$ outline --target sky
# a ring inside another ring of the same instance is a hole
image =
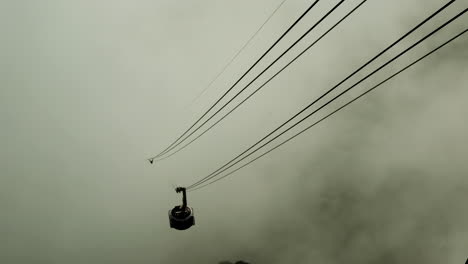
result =
[[[66,263],[73,264],[142,263],[214,263],[243,260],[253,264],[306,263],[383,263],[464,263],[468,250],[468,214],[464,205],[468,197],[467,91],[468,73],[468,39],[465,35],[337,114],[268,155],[225,179],[198,191],[188,193],[188,201],[195,211],[196,225],[187,231],[170,230],[167,212],[182,199],[173,189],[174,185],[187,186],[207,175],[257,141],[334,85],[448,1],[424,0],[368,0],[361,8],[231,115],[189,147],[168,159],[153,165],[146,160],[166,147],[207,109],[302,13],[313,1],[288,0],[230,67],[198,100],[194,99],[272,12],[281,0],[229,1],[111,0],[77,0],[7,1],[0,2],[0,125],[0,263]],[[290,133],[296,132],[466,28],[468,18],[466,14],[453,23],[325,109]],[[341,91],[465,8],[468,2],[458,0],[433,20],[340,87]],[[322,0],[240,84],[245,84],[338,2]],[[314,40],[360,1],[348,0],[251,87],[251,91]]]

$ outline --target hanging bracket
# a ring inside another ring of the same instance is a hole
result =
[[[183,204],[182,205],[182,209],[185,209],[187,206],[186,189],[187,188],[182,187],[178,187],[174,190],[178,193],[182,192],[183,195],[182,200]]]

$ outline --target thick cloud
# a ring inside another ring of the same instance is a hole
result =
[[[0,112],[2,136],[0,191],[0,263],[218,263],[222,260],[243,260],[253,264],[268,263],[425,263],[464,263],[468,239],[468,215],[464,205],[468,197],[467,124],[468,39],[463,37],[328,120],[263,159],[209,188],[188,194],[189,204],[195,208],[196,226],[184,232],[169,229],[167,211],[180,201],[171,184],[189,184],[210,172],[260,138],[446,2],[437,0],[401,1],[369,0],[363,8],[211,132],[185,151],[157,165],[149,166],[145,158],[164,147],[235,79],[310,3],[290,0],[240,58],[210,90],[193,105],[187,107],[202,88],[273,9],[277,1],[188,1],[184,4],[173,1],[50,1],[38,2],[10,2],[1,9],[2,47]],[[467,15],[358,88],[350,95],[355,95],[466,27],[468,21]],[[465,7],[465,1],[457,1],[452,7],[371,66],[376,66]],[[288,44],[337,1],[323,1],[284,42]],[[359,1],[346,1],[339,15]],[[324,110],[329,111],[351,97],[347,97]],[[319,33],[306,38],[309,44]],[[323,32],[329,22],[316,30]]]

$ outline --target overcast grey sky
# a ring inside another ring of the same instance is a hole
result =
[[[164,162],[150,166],[146,160],[164,148],[185,129],[251,65],[257,58],[313,1],[288,0],[232,66],[194,105],[190,103],[274,9],[281,0],[230,1],[110,0],[46,0],[42,1],[1,1],[0,6],[0,97],[1,145],[0,156],[0,263],[66,263],[73,264],[142,263],[216,263],[220,261],[245,259],[253,263],[360,263],[464,263],[468,250],[468,214],[465,207],[468,194],[468,124],[467,119],[468,37],[463,37],[335,116],[264,158],[226,179],[197,192],[189,193],[189,202],[195,209],[197,226],[182,232],[169,229],[167,211],[180,202],[180,196],[173,191],[173,184],[188,185],[203,177],[248,147],[447,2],[438,0],[371,0],[232,115],[190,147]],[[355,95],[467,27],[468,15],[464,16],[351,93]],[[459,0],[443,13],[371,66],[366,73],[468,6],[467,0]],[[338,1],[322,0],[259,67],[263,67],[299,36]],[[281,61],[281,66],[360,1],[349,0]],[[329,107],[329,111],[352,97],[348,96]]]

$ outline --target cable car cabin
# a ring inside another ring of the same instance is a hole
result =
[[[176,193],[182,192],[183,194],[183,204],[181,205],[175,206],[171,211],[170,209],[168,213],[169,217],[170,227],[179,230],[185,230],[196,224],[195,223],[195,222],[193,210],[194,209],[187,206],[186,194],[186,189],[181,187],[176,188]]]
[[[195,224],[194,216],[193,213],[193,209],[189,207],[185,207],[185,209],[182,208],[182,206],[176,206],[171,210],[169,211],[169,215],[170,227],[179,230],[185,230],[189,228]]]

